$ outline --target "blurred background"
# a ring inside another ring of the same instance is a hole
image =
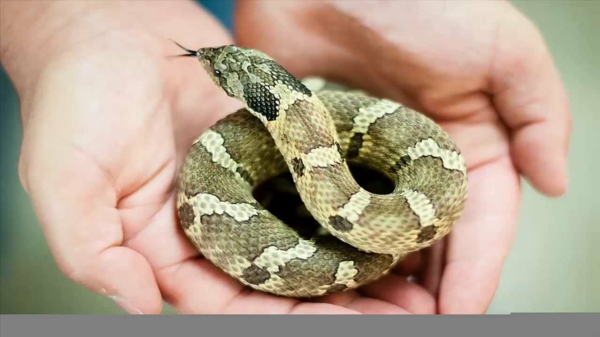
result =
[[[515,5],[539,27],[552,53],[569,95],[574,125],[569,157],[569,189],[566,195],[557,199],[546,198],[524,183],[519,228],[516,240],[505,267],[500,286],[488,313],[499,314],[514,312],[600,312],[600,181],[598,177],[600,132],[600,1],[548,1],[512,1]],[[47,246],[27,196],[19,182],[17,166],[21,142],[21,128],[18,98],[6,73],[0,69],[0,313],[107,314],[122,314],[121,310],[109,299],[91,292],[67,279],[57,268]],[[231,28],[232,0],[198,1],[218,17],[227,27]],[[175,313],[166,304],[164,313]]]

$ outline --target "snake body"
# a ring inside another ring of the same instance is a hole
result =
[[[444,130],[427,117],[396,102],[371,96],[359,91],[336,89],[323,80],[312,78],[299,80],[268,56],[257,50],[228,45],[200,49],[185,55],[196,56],[216,85],[245,104],[245,108],[229,115],[206,130],[193,144],[182,166],[177,186],[177,209],[182,228],[195,247],[215,265],[245,285],[260,291],[287,297],[314,297],[353,289],[373,281],[386,274],[409,253],[428,247],[448,233],[461,214],[467,194],[466,166],[460,151]],[[305,207],[329,234],[304,237],[263,207],[252,194],[256,186],[285,171],[290,172]],[[356,182],[349,168],[349,164],[363,165],[382,173],[395,183],[392,193],[378,194],[367,191]]]

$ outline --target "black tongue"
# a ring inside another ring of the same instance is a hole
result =
[[[170,40],[182,49],[188,53],[184,54],[181,54],[176,56],[183,57],[196,57],[198,54],[198,52],[193,50],[187,49],[189,48],[184,47],[178,43],[172,40]]]

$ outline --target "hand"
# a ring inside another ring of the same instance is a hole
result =
[[[161,293],[179,309],[189,312],[186,300],[194,300],[211,309],[214,305],[209,299],[190,296],[185,292],[199,286],[204,287],[199,265],[205,264],[181,232],[175,213],[173,187],[179,167],[193,140],[214,121],[240,107],[237,102],[230,100],[215,87],[196,61],[188,58],[168,58],[181,52],[169,39],[198,47],[231,43],[231,39],[216,21],[192,2],[163,3],[63,2],[2,2],[2,60],[21,97],[24,134],[19,171],[22,183],[30,197],[51,251],[60,269],[72,280],[113,299],[128,312],[158,313],[163,309]],[[185,271],[194,271],[194,276],[187,279]]]
[[[485,313],[492,299],[498,283],[505,258],[513,241],[520,198],[519,173],[540,191],[550,196],[560,196],[566,189],[566,155],[571,123],[566,95],[548,52],[536,28],[507,2],[451,2],[363,1],[279,2],[275,7],[271,2],[239,2],[236,26],[238,43],[265,51],[298,76],[317,75],[340,81],[397,100],[430,116],[445,128],[463,151],[469,168],[469,197],[464,214],[454,230],[447,238],[429,250],[411,257],[410,262],[399,268],[398,275],[392,275],[358,292],[334,296],[326,300],[363,312],[466,313]],[[404,281],[407,274],[416,274],[419,285]]]

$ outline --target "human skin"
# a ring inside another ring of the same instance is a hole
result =
[[[540,191],[554,197],[566,192],[566,158],[571,124],[567,99],[546,47],[534,26],[506,2],[378,2],[296,2],[240,1],[236,10],[235,42],[265,51],[298,76],[315,74],[338,80],[402,102],[432,117],[445,128],[463,151],[469,168],[469,197],[464,214],[451,234],[426,252],[415,254],[392,274],[364,288],[311,301],[281,298],[248,290],[216,268],[193,248],[179,228],[174,201],[174,180],[192,141],[211,124],[241,106],[215,87],[194,58],[168,58],[181,52],[169,38],[191,49],[233,43],[234,39],[208,13],[191,2],[90,2],[1,1],[1,61],[20,95],[23,126],[23,143],[18,173],[31,201],[57,265],[71,280],[112,298],[129,313],[160,313],[163,299],[181,313],[484,313],[491,301],[515,233],[520,196],[520,174]],[[407,275],[416,275],[416,281],[407,281]]]

